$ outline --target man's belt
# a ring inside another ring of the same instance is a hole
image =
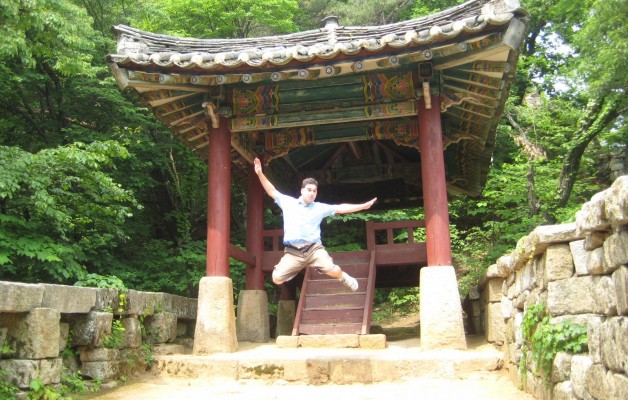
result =
[[[315,245],[318,243],[310,243],[308,244],[303,245],[305,246],[299,247],[288,244],[285,245],[285,247],[296,250],[302,253],[306,253],[309,250]]]

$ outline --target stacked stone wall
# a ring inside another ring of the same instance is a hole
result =
[[[481,280],[477,291],[471,291],[466,310],[472,310],[471,320],[477,330],[485,334],[488,341],[502,348],[506,366],[513,381],[540,399],[628,399],[628,176],[620,176],[609,189],[593,196],[576,215],[576,222],[550,226],[541,226],[520,240],[512,253],[503,256],[490,266]],[[526,362],[527,370],[524,375],[519,371],[523,341],[522,326],[524,314],[529,307],[544,302],[554,324],[566,319],[587,326],[588,352],[576,355],[561,353],[555,358],[550,381],[547,385],[534,370],[531,362]]]
[[[48,386],[60,383],[62,374],[80,371],[83,376],[100,379],[105,382],[144,371],[151,354],[183,353],[191,352],[197,309],[197,300],[164,293],[155,293],[132,290],[123,293],[122,301],[118,290],[46,284],[30,284],[0,281],[0,346],[4,350],[0,354],[0,369],[5,373],[0,378],[21,389],[27,389],[31,381],[38,379]],[[107,340],[116,330],[120,334],[115,341]]]

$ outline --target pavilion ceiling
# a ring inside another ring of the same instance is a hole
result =
[[[325,28],[272,37],[222,40],[179,38],[149,33],[125,26],[113,27],[118,36],[118,53],[108,56],[108,63],[121,88],[132,88],[159,119],[201,158],[206,159],[213,110],[227,119],[232,133],[232,158],[235,172],[242,177],[254,157],[263,156],[269,171],[280,187],[295,189],[298,181],[305,176],[315,176],[321,184],[321,201],[361,201],[374,195],[380,198],[379,206],[393,208],[420,204],[422,199],[417,110],[417,101],[425,101],[424,92],[440,97],[448,190],[450,194],[479,195],[485,183],[494,147],[495,132],[515,69],[519,46],[525,34],[528,14],[513,0],[476,0],[427,17],[381,26],[359,27],[339,26],[334,18],[328,19]]]

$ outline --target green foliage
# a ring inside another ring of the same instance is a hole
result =
[[[104,339],[103,343],[106,348],[119,349],[122,344],[122,334],[125,330],[120,319],[114,318],[112,322],[111,333]]]
[[[524,380],[527,368],[528,354],[530,350],[535,373],[540,373],[546,384],[550,383],[552,367],[555,356],[560,352],[566,352],[574,354],[582,353],[588,350],[587,327],[573,323],[569,320],[565,320],[558,323],[551,323],[551,317],[548,313],[545,304],[540,303],[529,308],[525,312],[522,324],[523,344],[520,371]]]
[[[14,394],[20,390],[16,386],[12,385],[7,381],[5,377],[7,373],[6,371],[0,369],[0,398],[12,399],[15,398]]]
[[[4,341],[0,347],[0,359],[2,358],[9,357],[15,353],[15,351],[11,348],[9,343],[8,340],[4,340]]]
[[[54,389],[53,387],[47,386],[41,381],[42,380],[38,378],[31,381],[29,385],[29,391],[27,395],[27,400],[60,400],[67,399],[72,400],[68,397],[65,397],[63,393]]]
[[[154,357],[153,353],[152,346],[150,343],[144,342],[143,343],[140,348],[141,351],[144,356],[144,359],[146,364],[149,368],[153,365],[154,361]]]
[[[132,216],[132,209],[139,207],[131,193],[125,190],[106,173],[106,169],[111,168],[114,159],[127,156],[126,149],[112,141],[87,144],[77,143],[59,148],[42,150],[35,154],[23,151],[15,147],[0,146],[0,202],[2,225],[0,232],[0,265],[6,265],[5,276],[25,280],[41,279],[65,282],[74,277],[80,277],[86,269],[88,260],[99,255],[127,239],[123,225],[126,219]]]

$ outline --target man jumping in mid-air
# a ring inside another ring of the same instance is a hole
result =
[[[319,271],[337,279],[354,292],[359,288],[357,280],[341,270],[339,266],[334,264],[332,259],[322,245],[321,238],[320,224],[324,218],[336,214],[346,214],[368,209],[374,204],[377,198],[361,204],[350,204],[346,203],[335,205],[327,204],[314,201],[317,195],[318,182],[312,178],[307,178],[303,180],[301,188],[301,195],[298,199],[279,192],[263,173],[260,160],[256,158],[254,162],[254,169],[264,189],[275,201],[283,211],[283,218],[285,254],[274,269],[272,276],[274,284],[281,284],[293,278],[304,268],[310,266],[314,267]]]

